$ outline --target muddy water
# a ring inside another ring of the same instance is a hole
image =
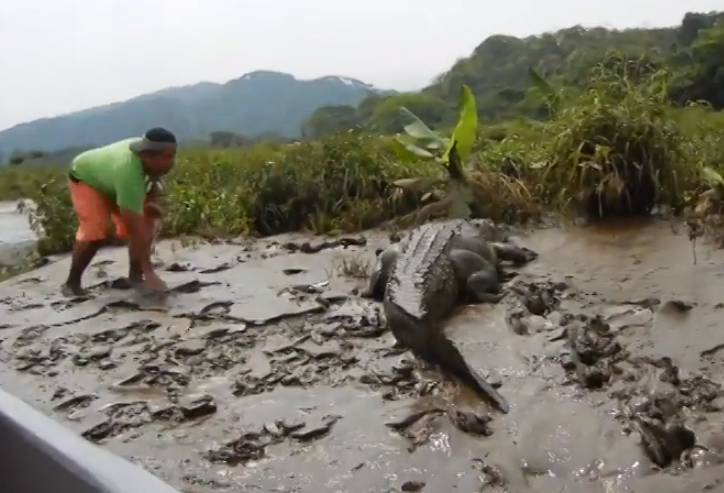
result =
[[[31,251],[34,247],[36,239],[28,224],[27,218],[17,212],[17,202],[0,202],[0,265],[9,265],[14,263],[17,259],[22,257]]]
[[[135,461],[185,491],[244,491],[385,492],[389,491],[640,492],[724,491],[722,407],[724,376],[719,348],[724,346],[721,322],[724,255],[700,245],[695,266],[689,241],[663,224],[634,224],[627,227],[538,231],[517,240],[541,255],[505,286],[509,294],[499,305],[462,306],[446,330],[471,362],[496,382],[512,406],[509,415],[501,415],[395,348],[377,306],[353,294],[363,283],[352,264],[370,263],[384,240],[369,235],[367,245],[331,248],[315,253],[301,253],[297,239],[186,248],[168,244],[159,249],[165,277],[176,292],[164,304],[136,297],[116,281],[126,268],[123,250],[105,250],[86,280],[94,286],[92,299],[70,302],[56,292],[68,262],[57,262],[0,285],[1,385],[93,441]],[[687,450],[664,468],[656,467],[641,445],[636,411],[653,395],[675,407],[676,417],[695,432],[697,443],[709,449]],[[586,355],[575,335],[597,324],[606,326],[599,340],[612,350],[596,352],[598,361],[581,374],[573,361]],[[534,290],[548,293],[545,303],[535,303]]]

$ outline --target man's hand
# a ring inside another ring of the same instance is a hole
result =
[[[145,275],[154,271],[153,266],[150,260],[150,247],[153,240],[152,232],[143,227],[143,216],[136,212],[126,209],[120,208],[120,214],[128,231],[130,238],[130,243],[129,247],[131,259],[140,265]]]
[[[145,207],[145,214],[149,217],[154,219],[158,219],[162,217],[163,213],[161,207],[157,202],[153,201],[149,201]]]

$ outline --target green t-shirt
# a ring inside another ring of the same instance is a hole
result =
[[[79,155],[71,163],[71,174],[80,181],[90,186],[118,205],[119,208],[124,208],[142,214],[146,190],[146,177],[140,158],[130,148],[130,144],[139,139],[134,138],[124,140],[102,147],[87,151]]]

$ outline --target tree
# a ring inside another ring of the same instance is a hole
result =
[[[225,148],[241,146],[247,143],[247,139],[240,135],[229,131],[216,131],[209,134],[210,142],[213,147],[218,147]]]
[[[359,123],[356,107],[344,105],[335,105],[333,106],[325,106],[316,110],[305,122],[302,127],[302,136],[305,138],[313,139],[342,130],[350,129]]]

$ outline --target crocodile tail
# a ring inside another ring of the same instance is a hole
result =
[[[456,376],[484,398],[490,401],[502,412],[506,414],[509,412],[509,403],[487,380],[469,365],[452,341],[440,332],[440,335],[431,347],[436,353],[435,357],[436,363]]]

